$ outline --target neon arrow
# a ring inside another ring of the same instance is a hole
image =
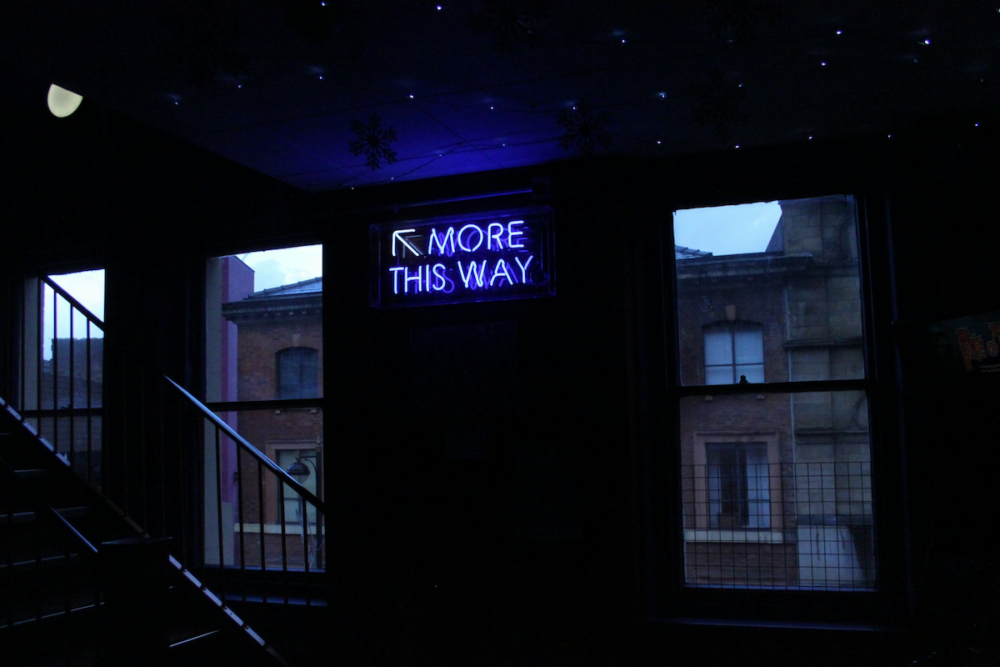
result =
[[[393,241],[392,246],[392,256],[396,256],[396,241],[398,240],[416,256],[420,256],[421,254],[419,250],[402,236],[403,234],[415,232],[416,230],[411,228],[409,229],[397,230],[393,232],[392,237]]]

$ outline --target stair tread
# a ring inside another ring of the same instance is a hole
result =
[[[45,478],[51,475],[49,470],[45,468],[27,468],[23,469],[16,469],[14,472],[15,476],[21,479],[34,479]]]
[[[186,632],[171,633],[170,640],[170,648],[174,648],[189,644],[217,636],[221,634],[221,628],[215,628],[194,630]]]
[[[95,545],[120,539],[139,527],[122,518],[120,511],[89,488],[89,479],[80,478],[81,465],[70,465],[70,459],[87,465],[92,452],[77,451],[73,457],[58,451],[29,425],[21,420],[3,405],[0,432],[0,471],[13,493],[0,493],[0,540],[4,552],[0,559],[0,578],[13,585],[5,589],[8,605],[0,621],[0,629],[20,627],[33,634],[32,625],[66,619],[65,629],[81,628],[91,650],[98,636],[89,626],[101,617],[93,602],[102,593],[100,570],[76,542],[71,532],[77,531]],[[245,664],[278,664],[284,661],[213,594],[198,585],[172,557],[171,561],[180,573],[177,585],[171,586],[171,607],[163,610],[163,632],[176,662],[198,660],[206,656],[246,656]],[[53,511],[63,519],[70,519],[72,531],[64,523],[51,515]]]
[[[36,519],[37,512],[33,510],[28,511],[8,512],[0,513],[0,525],[2,525],[32,522]],[[71,506],[73,507],[54,508],[56,512],[65,518],[84,516],[91,512],[91,508],[87,506]]]
[[[43,556],[40,560],[36,558],[20,560],[10,563],[0,563],[0,572],[5,571],[9,567],[13,568],[14,570],[37,566],[40,562],[43,567],[64,563],[68,558],[64,555]],[[68,559],[74,563],[79,561],[80,557],[78,553],[71,553]]]

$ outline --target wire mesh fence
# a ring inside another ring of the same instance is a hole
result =
[[[869,461],[842,461],[795,463],[765,463],[766,449],[752,443],[707,448],[707,463],[681,467],[684,556],[684,582],[686,586],[709,587],[837,590],[872,590],[876,588],[876,545],[872,509],[871,467]]]

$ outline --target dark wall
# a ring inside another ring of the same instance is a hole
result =
[[[912,482],[915,488],[912,512],[926,532],[916,535],[934,554],[951,554],[975,560],[998,561],[998,552],[992,531],[983,529],[1000,510],[1000,497],[994,491],[1000,455],[994,444],[1000,421],[997,400],[1000,395],[1000,377],[958,377],[940,372],[925,348],[918,347],[908,334],[925,325],[958,317],[994,313],[1000,310],[995,271],[1000,254],[1000,200],[995,196],[997,136],[981,134],[972,122],[945,130],[932,139],[911,143],[900,154],[901,173],[891,196],[889,211],[896,273],[895,278],[904,385],[902,395]]]

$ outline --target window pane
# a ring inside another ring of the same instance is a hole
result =
[[[214,258],[208,261],[206,294],[206,374],[207,398],[209,402],[272,400],[280,398],[313,398],[322,396],[322,247],[317,245],[255,252]],[[280,364],[278,357],[283,353],[288,355],[286,364]]]
[[[710,367],[706,368],[706,379],[705,384],[709,385],[724,384],[732,384],[734,381],[733,370],[733,366],[723,366],[721,367]]]
[[[733,364],[732,351],[732,333],[727,329],[724,330],[707,330],[704,337],[705,351],[705,364],[711,366]]]
[[[94,486],[101,486],[104,347],[103,328],[105,270],[100,270],[47,276],[58,289],[37,278],[29,278],[24,282],[23,327],[12,343],[19,357],[19,368],[11,369],[9,393],[5,397],[78,473]],[[73,411],[57,415],[38,411]]]
[[[838,391],[687,397],[680,401],[683,529],[686,585],[699,587],[770,588],[842,590],[870,590],[876,587],[875,556],[867,402],[862,391]]]
[[[864,378],[860,289],[855,206],[852,196],[836,196],[676,211],[674,225],[681,380],[683,385],[719,384],[721,375],[705,366],[763,364],[762,370],[733,371],[736,382],[743,373],[750,383]],[[735,360],[725,347],[735,348]]]
[[[213,258],[208,261],[206,287],[206,396],[210,403],[242,402],[313,398],[322,396],[322,249],[319,245],[263,251]],[[324,518],[307,505],[303,524],[301,499],[286,483],[227,439],[217,465],[214,452],[206,448],[204,498],[205,562],[268,568],[317,569],[324,567]],[[301,459],[310,472],[303,485],[322,499],[322,410],[318,408],[279,409],[220,412],[220,416],[242,436],[283,469]]]
[[[737,328],[734,333],[735,361],[738,364],[763,364],[763,351],[762,334],[760,326],[750,328]]]

